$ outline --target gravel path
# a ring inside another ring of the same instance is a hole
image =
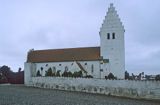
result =
[[[160,103],[151,101],[137,100],[127,99],[125,98],[111,97],[103,95],[89,94],[85,93],[73,92],[62,91],[56,90],[42,89],[38,88],[26,87],[22,85],[0,85],[0,105],[160,105]]]

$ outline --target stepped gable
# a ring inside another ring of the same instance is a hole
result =
[[[42,50],[31,50],[29,53],[28,51],[27,62],[37,63],[42,62],[57,62],[74,61],[86,61],[99,60],[100,58],[100,47],[85,47],[81,48],[74,48],[62,49],[58,49]]]
[[[117,10],[116,12],[114,5],[113,7],[113,3],[111,3],[109,8],[108,9],[108,13],[107,11],[104,21],[103,19],[103,23],[100,29],[100,36],[103,32],[104,33],[115,30],[119,29],[117,30],[121,30],[125,31],[125,30],[120,18],[119,17],[118,13],[117,15]]]

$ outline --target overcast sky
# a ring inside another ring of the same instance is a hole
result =
[[[100,42],[99,33],[101,25],[110,3],[113,3],[116,8],[125,28],[125,40],[126,70],[131,73],[135,73],[144,72],[148,74],[160,74],[160,22],[160,0],[0,0],[0,66],[5,65],[10,66],[13,71],[17,71],[19,67],[24,67],[23,65],[26,60],[27,53],[30,49],[34,48],[35,50],[42,49],[69,48],[74,47],[78,47],[99,46]]]

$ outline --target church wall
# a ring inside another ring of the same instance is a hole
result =
[[[60,74],[61,73],[62,74],[65,70],[67,66],[69,72],[70,70],[73,74],[74,71],[77,71],[80,69],[78,68],[77,67],[76,65],[78,65],[74,63],[76,62],[47,62],[45,63],[35,63],[36,65],[36,72],[39,70],[42,76],[45,76],[45,72],[50,68],[55,72],[59,70],[61,70]],[[100,78],[100,70],[99,72],[100,68],[99,61],[78,61],[88,73],[88,75],[91,75],[95,78]],[[78,69],[75,70],[73,69],[76,68]],[[43,69],[43,70],[41,69],[42,67]]]
[[[123,79],[124,78],[125,66],[125,54],[124,50],[125,52],[124,45],[124,39],[122,38],[124,38],[123,34],[125,34],[121,32],[117,30],[116,32],[115,30],[115,35],[117,35],[116,38],[118,39],[109,39],[108,41],[106,33],[107,34],[108,32],[112,33],[114,33],[109,31],[107,32],[108,31],[105,32],[106,34],[101,35],[101,56],[103,56],[103,59],[109,59],[110,71],[111,72],[116,76],[119,78]],[[122,37],[119,37],[120,36]]]
[[[70,91],[77,91],[91,93],[102,94],[116,96],[128,97],[132,98],[143,99],[150,99],[148,100],[155,99],[160,99],[160,82],[158,81],[140,81],[122,80],[114,80],[96,79],[77,78],[76,78],[54,77],[32,77],[31,79],[30,86],[44,88],[56,89]]]
[[[36,66],[34,65],[36,64],[30,63],[26,63],[25,61],[24,66],[24,81],[25,85],[29,85],[31,80],[31,78],[33,75],[35,71]]]

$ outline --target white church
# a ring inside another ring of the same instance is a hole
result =
[[[45,76],[46,71],[50,68],[53,72],[59,71],[61,76],[64,71],[76,72],[74,71],[82,71],[83,75],[90,75],[94,78],[104,78],[110,73],[111,73],[119,79],[124,79],[125,65],[125,57],[124,36],[124,31],[125,33],[124,27],[112,3],[110,6],[104,20],[99,32],[100,40],[100,46],[96,47],[92,47],[72,48],[59,49],[39,50],[31,50],[29,51],[27,56],[27,60],[24,65],[25,75],[25,85],[29,82],[31,77],[33,77],[37,76],[37,72],[39,72],[41,76]]]

